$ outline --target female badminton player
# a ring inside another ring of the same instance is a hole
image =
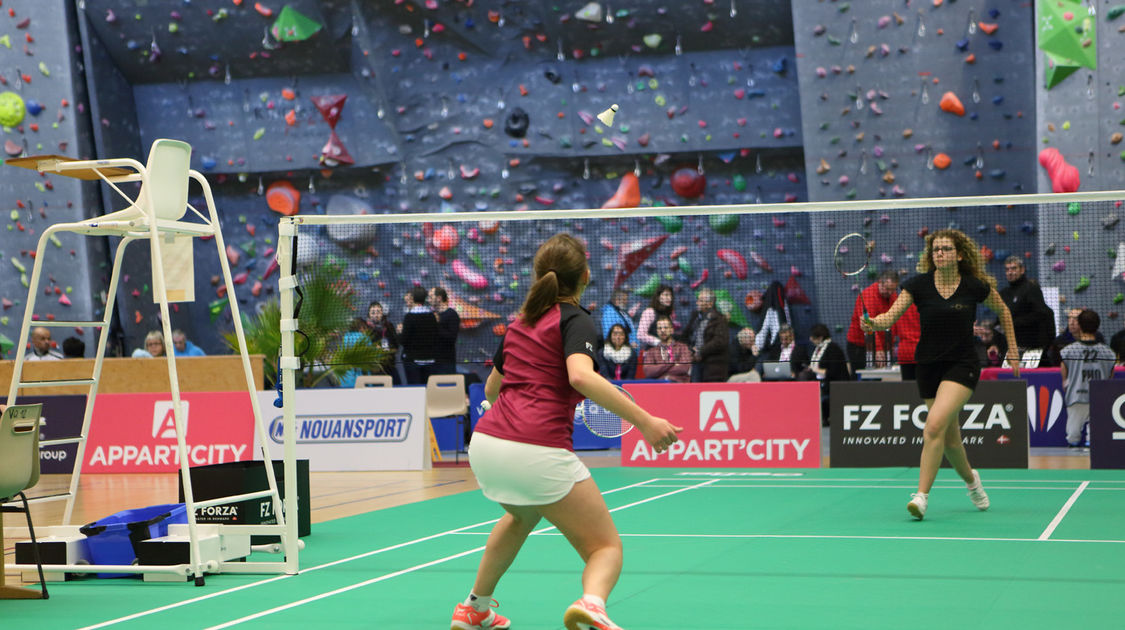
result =
[[[578,301],[590,278],[585,246],[568,234],[557,234],[541,245],[533,260],[533,282],[517,320],[509,327],[494,357],[494,367],[486,382],[485,393],[491,406],[476,426],[469,450],[470,465],[485,496],[501,505],[505,511],[488,538],[471,593],[454,611],[451,629],[510,628],[510,621],[492,610],[494,588],[539,520],[545,517],[569,540],[585,563],[582,579],[583,595],[563,613],[566,629],[618,630],[605,612],[605,602],[622,569],[622,544],[607,507],[590,473],[573,451],[572,435],[576,404],[588,397],[635,426],[651,446],[661,453],[675,442],[682,428],[648,413],[594,371],[599,328]]]
[[[918,390],[928,409],[924,430],[918,489],[906,506],[915,519],[921,520],[926,513],[929,493],[944,455],[967,485],[969,497],[978,509],[986,511],[990,503],[977,471],[970,466],[961,438],[958,419],[962,407],[970,398],[980,377],[980,365],[973,347],[973,327],[978,303],[982,302],[998,316],[1009,341],[1008,358],[1017,379],[1019,356],[1013,334],[1013,322],[1009,311],[995,288],[995,279],[984,270],[978,246],[961,231],[945,228],[928,236],[917,266],[919,274],[904,282],[898,298],[887,312],[865,321],[862,325],[867,332],[888,329],[914,303],[917,307],[921,322],[921,335],[916,350]]]

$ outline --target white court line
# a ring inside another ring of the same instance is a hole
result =
[[[682,534],[660,533],[632,534],[620,533],[621,538],[726,539],[831,539],[851,540],[926,541],[1014,542],[1098,543],[1105,544],[1125,544],[1125,540],[1064,539],[978,537],[899,536],[845,535],[797,534]],[[487,534],[474,532],[458,532],[459,536],[479,536]],[[551,536],[563,536],[559,534],[541,534]]]
[[[1067,501],[1062,507],[1048,526],[1039,536],[1039,540],[1048,540],[1050,536],[1061,522],[1069,510],[1090,483],[1089,481],[1083,481],[1081,485],[1074,491]]]
[[[916,489],[918,484],[902,485],[890,485],[886,484],[870,485],[851,484],[847,485],[832,485],[828,484],[795,486],[783,484],[751,483],[743,484],[724,483],[710,486],[711,489],[773,488],[784,488],[788,490],[809,489]],[[1071,489],[1070,487],[1038,486],[1008,486],[989,484],[986,489],[991,491],[999,489],[1008,490],[1034,490],[1067,491]],[[932,489],[941,490],[964,490],[964,483],[955,485],[935,485]],[[665,484],[650,484],[644,487],[653,488],[675,488],[688,486]],[[1125,487],[1121,488],[1097,488],[1097,490],[1105,490],[1124,491]]]
[[[267,584],[296,576],[290,575],[281,575],[256,582],[226,589],[205,595],[158,607],[88,626],[82,627],[77,630],[93,630],[128,621],[236,592]],[[300,570],[298,575],[375,555],[444,536],[459,533],[465,530],[496,523],[499,519],[484,521],[398,544],[374,550],[342,559]],[[624,486],[604,491],[602,496],[642,486],[652,480],[647,480]]]
[[[484,550],[484,545],[470,550],[380,576],[355,584],[301,600],[266,610],[226,622],[226,623],[210,627],[205,630],[220,630],[302,605],[389,579],[410,573]],[[614,508],[609,512],[614,512],[693,489],[695,487],[687,487]],[[701,487],[714,483],[715,479],[699,483],[696,487]],[[555,528],[551,526],[531,533],[540,534]],[[631,486],[620,488],[621,490]]]
[[[901,482],[911,477],[875,478],[868,477],[858,478],[832,478],[814,477],[788,478],[779,475],[768,480],[776,483],[787,482],[799,483],[829,482]],[[1072,484],[1079,480],[1073,479],[998,479],[984,476],[983,481],[993,483],[1031,483],[1054,484]],[[690,476],[690,473],[683,473],[673,477],[661,477],[655,478],[649,481],[684,481],[683,476]],[[1099,479],[1089,481],[1096,484],[1120,484],[1125,485],[1125,479],[1118,480],[1106,479]],[[735,475],[719,474],[714,476],[719,480],[729,479],[734,480],[746,480],[743,475]]]

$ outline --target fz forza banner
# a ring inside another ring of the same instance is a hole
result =
[[[1089,425],[1090,457],[1090,468],[1095,469],[1125,469],[1125,381],[1115,379],[1090,381]]]
[[[752,468],[815,468],[820,466],[820,391],[818,382],[792,382],[788,383],[760,383],[624,384],[625,388],[642,407],[684,429],[679,435],[679,441],[662,453],[657,453],[646,443],[638,430],[631,431],[620,439],[623,466],[708,468],[727,467]]]
[[[830,466],[835,467],[851,467],[918,466],[927,410],[914,382],[839,382],[832,385],[830,405]],[[961,436],[972,466],[982,468],[1028,468],[1028,433],[1025,384],[1019,381],[981,381],[959,416]]]

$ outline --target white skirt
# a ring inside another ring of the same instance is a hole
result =
[[[574,484],[591,476],[588,469],[575,453],[567,449],[515,442],[480,433],[473,434],[469,449],[469,459],[471,468],[484,494],[488,499],[503,504],[522,506],[550,504],[560,500],[569,493]]]

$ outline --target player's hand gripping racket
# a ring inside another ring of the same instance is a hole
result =
[[[834,252],[834,263],[839,273],[847,279],[851,279],[863,273],[867,269],[874,244],[858,233],[850,233],[839,239]],[[874,355],[874,347],[873,338],[865,334],[867,349],[867,362],[869,366],[873,363]],[[863,299],[862,288],[859,296],[863,322],[870,326],[871,321]]]
[[[575,411],[576,420],[582,422],[593,434],[605,438],[614,438],[622,436],[633,429],[633,425],[618,416],[589,398],[577,404]],[[634,398],[621,386],[614,385],[620,392],[631,400]]]

